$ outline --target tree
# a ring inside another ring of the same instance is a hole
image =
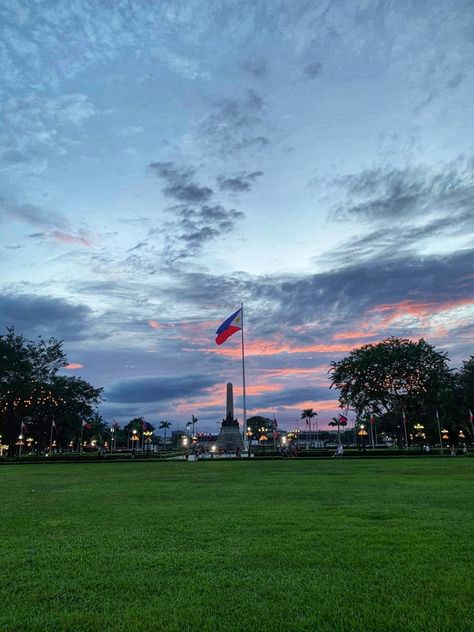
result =
[[[301,415],[301,419],[304,419],[309,430],[311,433],[311,420],[315,417],[317,416],[317,412],[311,408],[309,409],[304,409]],[[306,444],[307,449],[309,446],[308,440]]]
[[[36,441],[39,449],[48,443],[51,425],[54,420],[61,442],[73,434],[80,420],[91,415],[101,398],[102,388],[95,388],[82,379],[58,375],[58,371],[68,363],[61,342],[51,337],[47,342],[40,337],[37,341],[28,341],[23,336],[15,334],[14,328],[8,328],[6,334],[0,337],[0,430],[10,447],[9,454],[13,454],[17,435],[26,424],[29,433]]]
[[[161,421],[159,427],[159,429],[164,429],[164,447],[166,450],[166,443],[167,429],[168,429],[172,426],[171,422],[165,421]]]
[[[341,436],[340,427],[342,426],[346,426],[347,424],[347,417],[344,415],[339,414],[338,417],[333,417],[331,421],[327,424],[332,427],[333,427],[337,426],[338,440],[339,445],[341,445]]]
[[[192,416],[192,432],[193,438],[195,435],[195,426],[198,421],[198,418],[193,415]]]
[[[430,422],[433,427],[434,413],[442,391],[452,387],[452,375],[447,363],[447,354],[439,352],[421,338],[418,342],[391,337],[379,343],[368,344],[354,350],[345,358],[337,362],[331,362],[330,374],[331,386],[340,390],[339,402],[343,408],[353,408],[360,419],[375,413],[380,419],[381,429],[396,433],[401,443],[403,431],[401,421],[403,412],[411,419],[419,419],[429,413]]]
[[[273,420],[259,415],[248,417],[246,432],[251,433],[250,437],[260,437],[262,434],[265,435],[272,432],[273,426]]]

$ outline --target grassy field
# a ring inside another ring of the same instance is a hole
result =
[[[313,461],[295,460],[270,461],[62,464],[1,466],[0,471],[1,512],[0,529],[0,631],[208,630],[428,631],[473,630],[473,458],[427,458],[407,460]]]

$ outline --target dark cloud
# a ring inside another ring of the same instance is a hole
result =
[[[191,203],[203,203],[207,201],[212,197],[213,193],[212,189],[198,184],[191,179],[195,173],[195,170],[191,168],[181,167],[172,162],[157,162],[149,164],[149,169],[166,182],[166,186],[163,189],[164,194],[179,201]]]
[[[84,339],[90,332],[92,321],[92,312],[89,307],[81,304],[73,304],[61,299],[48,296],[38,296],[27,294],[10,294],[0,295],[0,329],[4,330],[7,326],[15,326],[16,331],[29,337],[40,335],[47,337],[53,336],[60,339],[69,340]]]
[[[472,299],[474,292],[469,275],[474,266],[474,250],[466,250],[451,255],[420,257],[413,255],[387,260],[377,257],[365,262],[350,263],[343,267],[312,275],[300,276],[295,275],[259,277],[236,273],[224,277],[202,273],[182,273],[173,289],[164,292],[167,300],[200,306],[204,309],[216,304],[229,311],[242,300],[247,306],[246,320],[254,339],[277,335],[284,329],[286,341],[302,344],[325,344],[338,329],[355,326],[360,320],[364,320],[374,307],[406,301],[435,305]],[[310,324],[307,332],[298,327]]]
[[[323,400],[332,398],[331,392],[328,390],[329,384],[328,379],[328,387],[304,386],[306,387],[292,387],[283,389],[282,391],[265,393],[261,395],[248,397],[249,402],[249,406],[256,408],[268,407],[289,406],[295,405],[303,402],[312,401]]]
[[[211,146],[217,153],[225,156],[252,147],[263,147],[269,143],[269,139],[261,132],[266,127],[265,114],[265,104],[262,97],[251,89],[241,99],[223,99],[215,103],[211,112],[200,125],[200,136],[203,142]]]
[[[279,323],[275,330],[284,325],[292,326],[308,323],[317,323],[311,335],[320,335],[323,342],[326,335],[335,331],[340,326],[351,326],[376,306],[407,301],[437,304],[472,298],[474,293],[472,286],[467,277],[474,264],[474,250],[466,250],[451,255],[423,257],[407,256],[402,259],[386,261],[378,258],[322,273],[300,278],[274,279],[262,280],[258,288],[259,301],[272,304],[271,311],[272,322]]]
[[[168,255],[170,259],[184,259],[199,254],[206,242],[214,240],[233,231],[238,221],[244,217],[244,213],[232,209],[228,210],[221,205],[204,205],[195,209],[187,206],[176,206],[167,210],[174,215],[174,220],[167,235],[168,245],[170,249]]]
[[[360,237],[355,237],[341,247],[326,255],[324,259],[334,264],[344,264],[349,260],[366,260],[378,257],[386,261],[392,259],[398,259],[403,252],[409,253],[417,248],[422,241],[431,238],[445,239],[451,237],[464,235],[467,231],[472,232],[474,225],[474,215],[469,211],[456,214],[454,222],[451,214],[420,225],[402,225],[390,228],[385,227],[368,233]]]
[[[457,161],[447,166],[441,171],[435,172],[423,167],[401,169],[393,168],[380,168],[362,171],[358,174],[345,176],[336,180],[335,184],[341,186],[347,196],[347,202],[336,209],[337,218],[343,220],[354,218],[388,221],[423,216],[429,213],[454,214],[468,212],[474,216],[474,179],[468,161]]]
[[[262,171],[257,171],[246,174],[243,174],[233,177],[218,176],[218,184],[220,189],[235,192],[245,192],[250,191],[257,178],[264,175]]]
[[[6,163],[16,164],[29,162],[30,158],[28,155],[18,150],[10,150],[4,151],[1,157],[1,160]]]
[[[314,79],[319,76],[322,72],[322,64],[319,62],[314,62],[306,65],[303,70],[303,74],[305,79],[310,80]]]
[[[206,389],[214,385],[215,379],[205,375],[190,374],[171,377],[141,377],[124,380],[106,390],[105,396],[108,401],[123,403],[136,403],[159,402],[167,401],[175,399],[185,400],[197,395],[204,393]]]
[[[249,59],[245,60],[242,64],[242,68],[245,72],[251,76],[256,79],[260,79],[264,77],[268,74],[268,66],[266,61],[263,57],[258,59]]]
[[[6,198],[0,195],[0,219],[6,219],[20,221],[30,225],[46,229],[67,229],[68,225],[65,219],[62,215],[44,209],[38,206],[26,203],[20,203],[12,199]]]

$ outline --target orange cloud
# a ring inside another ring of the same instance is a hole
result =
[[[74,370],[82,368],[85,366],[79,363],[69,363],[64,367],[62,368],[69,370]]]
[[[92,242],[88,239],[84,237],[78,236],[68,233],[61,232],[56,230],[50,233],[50,235],[54,240],[65,243],[71,243],[80,244],[90,248],[94,247],[93,246]]]
[[[380,321],[380,326],[387,326],[397,319],[408,315],[416,318],[423,319],[431,317],[442,312],[446,312],[461,307],[474,305],[474,297],[470,297],[451,301],[439,302],[417,302],[410,300],[402,301],[392,304],[382,304],[373,308],[371,311],[384,313],[391,312]]]
[[[246,356],[266,356],[277,355],[283,353],[291,354],[308,353],[331,353],[352,351],[354,344],[326,344],[304,345],[294,345],[290,343],[280,342],[264,342],[258,341],[247,344],[245,348],[245,352]],[[217,353],[231,357],[240,357],[241,353],[240,346],[223,346],[216,348],[207,348],[202,350],[209,353]]]
[[[366,332],[362,331],[351,332],[350,330],[346,332],[339,332],[333,335],[332,339],[336,340],[353,339],[359,339],[372,337],[380,335],[378,331],[370,331]]]
[[[148,325],[153,329],[158,329],[161,327],[159,323],[157,321],[153,320],[148,320]]]

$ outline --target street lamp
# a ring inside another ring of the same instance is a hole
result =
[[[424,427],[422,424],[418,423],[414,425],[415,436],[418,440],[420,450],[421,450],[422,444],[422,440],[426,438],[426,436],[424,432],[423,433]]]
[[[150,446],[151,440],[152,442],[153,431],[149,430],[145,431],[144,430],[143,434],[145,438],[145,442],[147,446],[147,455],[149,452]]]
[[[361,439],[363,451],[365,452],[366,446],[366,437],[368,436],[368,432],[365,429],[365,425],[361,423],[359,431],[358,430],[357,434]]]
[[[136,442],[140,440],[137,433],[139,432],[135,429],[132,430],[132,435],[131,439],[132,443],[132,451],[134,455],[136,447]]]

